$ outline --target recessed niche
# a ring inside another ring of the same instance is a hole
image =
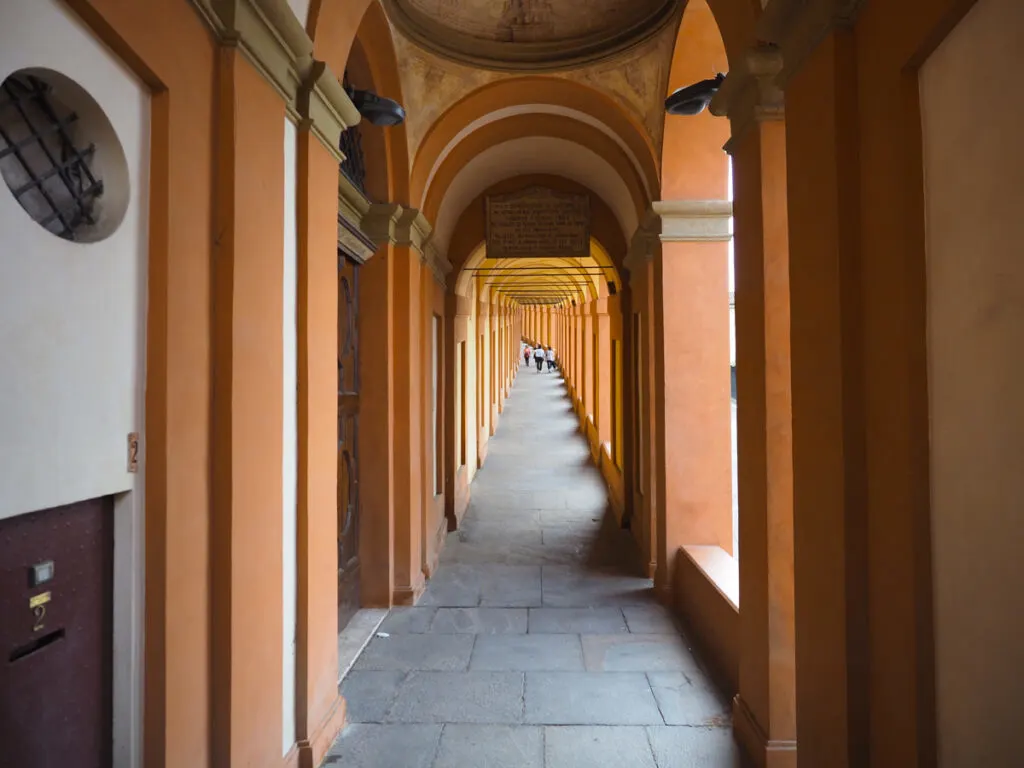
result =
[[[70,78],[52,70],[33,68],[11,73],[0,85],[0,173],[8,189],[24,211],[38,224],[51,233],[67,240],[84,243],[98,242],[112,235],[123,221],[129,202],[130,182],[126,157],[112,124],[95,99],[81,86]]]

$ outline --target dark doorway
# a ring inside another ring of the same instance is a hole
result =
[[[48,765],[72,768],[110,768],[112,754],[113,504],[108,497],[0,520],[0,768],[42,768]]]
[[[344,628],[360,606],[359,513],[358,461],[359,397],[360,390],[358,322],[359,312],[359,262],[339,250],[338,269],[338,508],[338,632]]]

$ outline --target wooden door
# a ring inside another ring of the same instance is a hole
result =
[[[359,399],[360,386],[358,328],[359,298],[359,263],[339,251],[338,268],[338,488],[337,498],[338,530],[338,631],[342,630],[360,606],[359,516],[358,457]]]
[[[42,768],[49,765],[73,768],[110,768],[112,744],[113,515],[111,498],[104,498],[0,520],[0,768]]]

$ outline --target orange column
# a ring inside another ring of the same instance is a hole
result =
[[[599,445],[609,445],[609,455],[612,451],[610,446],[614,431],[612,420],[612,378],[615,374],[611,354],[611,327],[610,306],[618,304],[617,298],[606,298],[594,302],[594,318],[597,339],[596,360],[596,383],[597,399],[595,415]]]
[[[792,375],[795,590],[796,594],[797,726],[801,764],[850,768],[869,764],[869,632],[867,604],[867,534],[861,296],[864,287],[858,279],[858,229],[857,114],[856,44],[850,32],[834,31],[816,48],[786,88],[787,178],[800,181],[789,185]]]
[[[584,399],[585,395],[584,364],[584,346],[583,307],[579,305],[573,309],[574,338],[573,343],[574,365],[574,383],[577,414],[585,418],[586,412]]]
[[[360,556],[361,564],[360,586],[363,607],[390,607],[394,596],[395,577],[392,559],[395,545],[394,450],[394,400],[395,382],[394,325],[393,312],[396,252],[390,241],[385,240],[377,252],[361,269],[360,280],[359,352],[361,381],[359,427]]]
[[[734,158],[736,243],[736,306],[738,441],[740,515],[739,520],[741,623],[739,692],[734,702],[734,727],[738,738],[759,766],[770,768],[796,767],[795,639],[794,634],[792,416],[789,305],[789,249],[787,224],[785,126],[782,117],[781,94],[770,84],[781,63],[774,53],[754,51],[746,59],[757,63],[758,79],[748,76],[742,84],[731,83],[732,90],[754,88],[760,97],[757,106],[738,99],[730,109],[734,135],[728,146]]]
[[[595,370],[596,351],[594,341],[595,324],[594,317],[594,302],[590,302],[582,308],[581,322],[582,348],[581,362],[582,366],[583,412],[581,416],[585,430],[585,434],[589,434],[590,429],[588,422],[596,418],[595,393],[596,382],[594,374]]]
[[[636,486],[637,490],[634,500],[635,512],[639,517],[637,534],[648,578],[655,576],[659,554],[657,516],[657,462],[655,416],[656,389],[654,383],[654,334],[653,325],[654,309],[653,256],[660,246],[657,233],[640,230],[633,241],[628,261],[633,302],[635,330],[634,358],[632,364],[640,368],[634,379],[638,382],[633,396],[640,401],[634,405],[637,418],[634,429]]]
[[[723,201],[673,201],[654,205],[661,217],[662,243],[654,258],[655,387],[659,550],[657,588],[665,595],[670,591],[678,552],[683,544],[716,546],[732,551],[731,402],[728,296],[728,252],[730,203]]]
[[[422,376],[419,345],[421,337],[421,268],[420,255],[405,238],[410,216],[415,217],[417,211],[402,211],[398,224],[397,241],[392,251],[394,258],[394,344],[392,352],[395,366],[394,395],[394,605],[413,605],[422,593],[425,585],[422,570],[422,502],[420,491],[423,481],[421,462],[421,396]]]
[[[217,72],[218,131],[215,278],[214,391],[213,517],[211,526],[212,622],[212,762],[218,766],[263,765],[281,755],[282,709],[282,434],[284,175],[284,101],[235,46],[224,46],[219,49]]]
[[[298,386],[298,582],[296,698],[297,702],[296,733],[301,763],[314,765],[321,760],[344,722],[345,707],[337,688],[337,401],[338,377],[336,364],[338,319],[337,262],[337,190],[338,158],[313,135],[308,123],[300,123],[298,138]]]

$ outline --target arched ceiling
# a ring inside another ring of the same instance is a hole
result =
[[[618,54],[655,34],[670,22],[681,3],[675,0],[548,0],[384,0],[390,19],[403,34],[424,48],[451,60],[499,71],[552,70],[592,63]]]

